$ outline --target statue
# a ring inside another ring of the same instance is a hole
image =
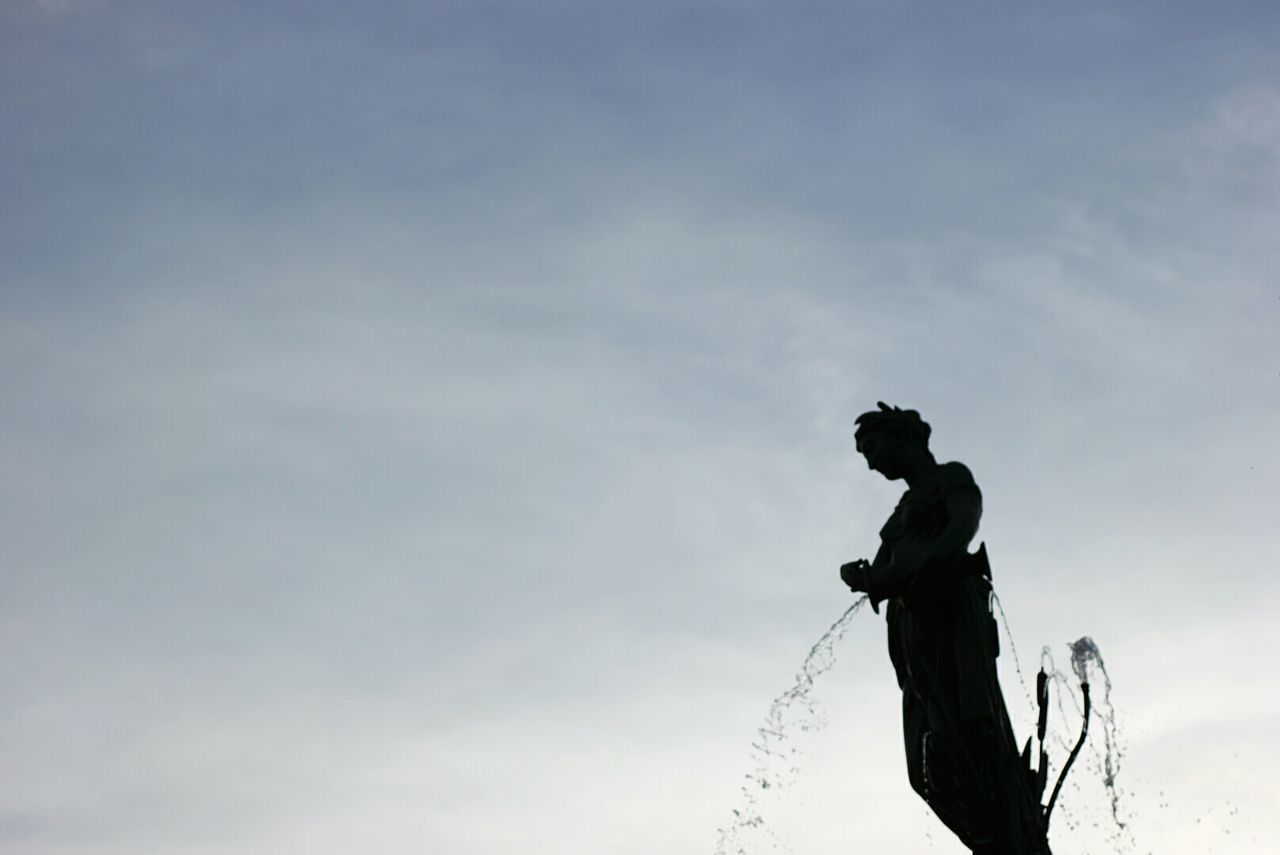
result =
[[[1049,855],[1046,812],[1039,803],[1044,789],[1044,706],[1048,694],[1041,674],[1040,772],[1029,769],[1030,744],[1020,756],[994,665],[1000,645],[992,609],[992,583],[984,544],[969,554],[982,512],[981,492],[968,469],[959,462],[938,463],[927,446],[931,430],[917,412],[880,404],[857,419],[856,446],[870,468],[891,480],[904,480],[908,488],[880,532],[881,544],[873,560],[856,560],[840,567],[840,577],[853,592],[866,592],[876,613],[885,600],[889,653],[903,697],[903,728],[909,784],[939,818],[972,852],[984,855]]]

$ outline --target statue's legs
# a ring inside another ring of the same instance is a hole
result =
[[[906,751],[909,781],[912,788],[930,807],[938,818],[966,845],[970,845],[973,835],[970,822],[970,812],[962,796],[962,787],[955,761],[949,748],[930,727],[925,704],[909,690],[904,695],[903,712],[904,734],[904,747]]]
[[[1004,750],[1003,739],[990,727],[976,721],[961,729],[952,715],[908,693],[904,698],[904,738],[911,786],[945,825],[972,851],[986,855],[1048,855],[1049,851],[1039,816],[1039,806],[1034,802],[1019,756]]]
[[[904,744],[910,784],[944,824],[972,851],[986,855],[1049,855],[1039,804],[1032,792],[1030,779],[1018,752],[994,666],[994,651],[986,650],[985,636],[959,629],[947,619],[926,624],[897,609],[891,616],[891,653],[903,693]]]

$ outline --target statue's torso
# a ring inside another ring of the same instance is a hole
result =
[[[889,560],[894,550],[918,551],[926,548],[938,539],[950,521],[946,500],[948,493],[957,490],[971,490],[980,505],[981,493],[967,467],[960,463],[952,462],[939,465],[919,482],[905,492],[879,533],[884,547],[877,559],[881,561]]]

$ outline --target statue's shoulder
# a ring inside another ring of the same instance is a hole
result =
[[[899,507],[909,504],[920,504],[931,505],[940,504],[946,500],[948,496],[960,491],[971,491],[981,500],[981,494],[969,469],[957,461],[937,465],[922,481],[912,488],[904,495]]]
[[[936,472],[937,485],[943,493],[958,489],[970,489],[980,492],[977,484],[969,468],[962,463],[955,461],[940,464]]]

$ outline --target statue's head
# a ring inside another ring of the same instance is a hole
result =
[[[882,402],[877,402],[878,410],[864,413],[857,418],[855,436],[857,450],[866,458],[869,468],[880,472],[887,478],[894,480],[904,477],[912,459],[929,455],[928,442],[931,431],[929,424],[923,421],[917,411],[890,407]]]

